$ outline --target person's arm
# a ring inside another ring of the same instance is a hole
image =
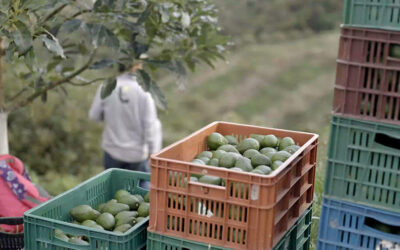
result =
[[[104,120],[102,101],[100,96],[101,92],[102,85],[100,85],[97,91],[93,101],[91,107],[89,111],[89,119],[95,121],[99,122]]]
[[[149,155],[159,151],[160,147],[159,143],[161,134],[157,127],[161,128],[161,123],[159,123],[157,116],[157,110],[154,101],[149,93],[145,93],[143,104],[144,105],[142,111],[143,123],[145,143],[148,145]]]

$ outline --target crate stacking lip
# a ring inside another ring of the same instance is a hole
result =
[[[343,22],[345,26],[351,26],[367,28],[373,28],[380,29],[393,30],[400,31],[400,0],[345,0]]]
[[[322,250],[334,249],[369,250],[379,249],[384,250],[395,250],[400,249],[400,237],[399,232],[393,232],[393,230],[400,229],[400,214],[348,202],[332,199],[325,197],[323,201],[318,238],[317,249]]]
[[[140,222],[123,234],[90,228],[70,223],[71,219],[68,214],[71,208],[79,205],[86,204],[94,207],[113,198],[115,192],[120,189],[124,189],[133,194],[145,195],[147,191],[139,186],[140,181],[150,181],[150,174],[146,173],[119,169],[109,169],[96,176],[80,184],[74,188],[24,213],[24,229],[25,249],[30,250],[56,249],[59,250],[67,249],[94,250],[113,250],[140,249],[146,245],[148,218]],[[60,240],[55,237],[54,229],[61,229],[64,233],[76,236],[84,236],[88,239],[89,245],[84,246]]]
[[[392,45],[400,45],[400,34],[375,30],[370,30],[343,28],[337,63],[335,90],[333,106],[333,113],[361,119],[400,125],[400,59],[391,57],[389,52]]]
[[[161,234],[224,247],[238,249],[271,249],[309,206],[313,199],[313,194],[318,138],[317,134],[290,131],[223,122],[214,122],[151,157],[151,193],[152,207],[150,214],[149,230]],[[206,137],[214,132],[218,132],[224,135],[233,135],[242,139],[248,137],[251,133],[260,134],[274,134],[279,137],[290,136],[302,146],[297,152],[268,177],[250,173],[237,172],[223,168],[194,164],[190,162],[198,154],[207,149]],[[219,177],[225,180],[226,186],[216,186],[190,181],[190,174],[205,174]]]
[[[365,121],[337,116],[333,116],[332,119],[330,140],[324,193],[328,196],[339,198],[389,210],[400,212],[400,126]]]
[[[0,249],[6,249],[10,250],[19,249],[23,249],[24,247],[24,236],[23,232],[21,233],[12,233],[0,232]],[[1,217],[0,220],[0,224],[13,225],[18,225],[23,224],[23,217]]]
[[[272,248],[274,250],[303,249],[304,250],[309,249],[311,231],[312,213],[312,206],[310,206],[285,235],[279,242],[279,243]],[[147,244],[147,250],[172,249],[185,249],[208,250],[227,250],[227,248],[212,245],[208,244],[170,236],[163,235],[148,231]]]

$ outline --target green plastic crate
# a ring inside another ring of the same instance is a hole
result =
[[[343,24],[346,26],[351,26],[367,28],[383,29],[392,30],[400,30],[400,0],[345,0]]]
[[[312,204],[298,220],[294,226],[287,232],[279,242],[272,250],[308,250],[310,243],[311,228],[312,210]],[[225,250],[230,249],[218,246],[210,245],[203,243],[189,240],[181,238],[163,235],[148,231],[147,240],[147,250],[185,250],[189,249],[192,250]]]
[[[325,195],[333,197],[393,211],[400,212],[400,126],[396,126],[380,123],[371,122],[337,116],[333,116],[332,120],[328,160],[325,183]]]
[[[24,215],[24,231],[25,247],[27,250],[58,249],[80,249],[113,250],[140,249],[146,246],[148,218],[137,224],[125,233],[121,234],[102,230],[93,229],[66,222],[71,220],[69,214],[69,210],[77,205],[86,204],[94,207],[113,198],[115,192],[120,189],[125,189],[131,193],[144,195],[147,191],[139,186],[139,181],[150,181],[150,175],[146,173],[116,169],[110,169],[82,183],[76,187],[28,211]],[[59,229],[70,235],[85,236],[88,238],[89,246],[82,246],[71,243],[65,242],[54,237],[54,229]]]

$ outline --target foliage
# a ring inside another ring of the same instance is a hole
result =
[[[240,40],[246,36],[250,36],[260,42],[272,35],[276,33],[286,34],[292,32],[319,32],[333,29],[339,25],[342,11],[343,1],[329,0],[252,0],[243,1],[221,0],[216,2],[219,9],[226,10],[219,13],[221,25],[224,27],[224,31],[232,35]]]
[[[209,0],[172,0],[167,1],[159,0],[78,0],[1,0],[0,5],[0,35],[4,40],[5,57],[8,64],[18,65],[14,78],[24,79],[24,85],[13,93],[7,92],[5,98],[6,102],[0,110],[11,112],[27,105],[39,96],[46,103],[48,91],[58,88],[63,88],[64,83],[82,87],[98,81],[105,81],[104,97],[111,93],[115,85],[115,76],[119,73],[117,65],[123,65],[127,70],[136,62],[143,62],[144,68],[140,74],[139,80],[143,87],[152,94],[160,107],[165,108],[166,104],[163,94],[151,76],[157,69],[164,68],[181,76],[186,74],[186,69],[195,70],[197,64],[203,62],[212,65],[217,58],[223,58],[227,38],[218,34],[216,10]],[[0,100],[2,92],[0,83]],[[107,75],[102,74],[107,69]]]

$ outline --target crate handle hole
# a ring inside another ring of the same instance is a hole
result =
[[[400,231],[400,224],[398,225],[389,224],[389,223],[381,221],[375,219],[370,217],[366,217],[364,223],[365,229],[369,231],[379,231],[379,233],[395,235],[397,236]]]
[[[381,145],[392,148],[400,150],[400,139],[386,134],[381,133],[377,133],[375,138],[375,142]]]

